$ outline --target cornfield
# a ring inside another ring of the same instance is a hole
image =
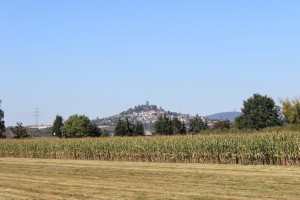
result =
[[[267,133],[243,134],[221,134],[186,136],[176,136],[128,137],[98,138],[66,139],[48,139],[0,140],[0,157],[46,158],[53,159],[69,159],[92,160],[123,161],[148,162],[176,162],[199,163],[209,163],[271,165],[300,165],[300,134],[292,132],[273,132]]]

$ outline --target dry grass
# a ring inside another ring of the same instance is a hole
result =
[[[0,158],[0,199],[248,199],[299,199],[300,195],[300,167],[269,166],[256,166],[205,164],[167,163],[118,162],[100,161],[59,160],[12,158]]]

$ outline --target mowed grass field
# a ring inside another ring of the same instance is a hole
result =
[[[104,161],[77,160],[39,159],[27,158],[0,158],[0,199],[240,199],[300,199],[300,168],[295,166],[279,166],[216,164],[178,163],[164,163]]]

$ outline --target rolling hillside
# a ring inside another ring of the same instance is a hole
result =
[[[225,120],[227,119],[231,121],[232,123],[235,119],[235,118],[239,116],[240,114],[241,116],[241,112],[220,112],[222,113],[218,113],[206,116],[207,119],[212,120]]]

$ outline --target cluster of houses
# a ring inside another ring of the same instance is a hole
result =
[[[128,117],[131,118],[131,119],[140,121],[144,124],[151,124],[155,123],[155,122],[159,116],[166,114],[168,116],[172,118],[176,117],[181,121],[186,123],[190,120],[191,116],[188,114],[183,114],[167,112],[164,110],[148,110],[150,111],[133,112],[133,114]]]
[[[189,114],[182,114],[180,113],[167,111],[161,108],[157,108],[157,106],[155,105],[149,105],[149,101],[146,101],[146,104],[137,106],[135,108],[131,108],[126,111],[122,112],[119,114],[109,117],[98,119],[100,118],[98,118],[92,121],[101,127],[111,127],[115,126],[119,119],[125,118],[126,117],[130,119],[128,120],[135,121],[139,121],[143,123],[145,128],[147,129],[151,129],[154,123],[155,123],[159,116],[161,116],[165,114],[169,117],[172,118],[177,117],[180,121],[186,123],[184,124],[188,125],[191,118],[194,117]],[[216,120],[210,120],[204,118],[204,117],[200,117],[207,122],[209,126],[212,126],[215,121]]]

